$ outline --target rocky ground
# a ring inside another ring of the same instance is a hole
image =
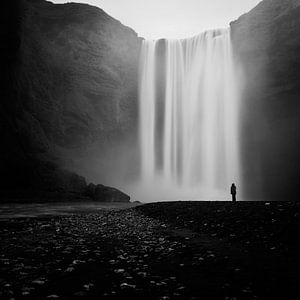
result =
[[[298,286],[300,259],[300,203],[276,202],[271,203],[189,202],[174,202],[151,204],[122,210],[110,209],[97,210],[96,212],[78,210],[68,214],[31,217],[4,216],[0,221],[0,263],[1,267],[0,286],[0,299],[55,299],[80,298],[115,299],[266,299],[299,299],[300,292]]]

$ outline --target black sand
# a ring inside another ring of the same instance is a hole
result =
[[[259,202],[239,202],[234,204],[229,202],[174,202],[152,204],[121,210],[108,208],[96,210],[79,208],[45,216],[41,214],[33,218],[6,214],[2,211],[0,239],[1,246],[0,255],[0,299],[68,299],[72,298],[117,299],[286,299],[300,299],[300,294],[298,284],[300,272],[300,203],[276,202],[269,203]]]

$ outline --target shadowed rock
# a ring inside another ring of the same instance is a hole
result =
[[[135,137],[138,59],[140,40],[135,32],[111,17],[99,8],[75,3],[58,5],[42,0],[12,0],[1,4],[2,25],[0,31],[2,43],[0,49],[0,91],[1,95],[0,126],[1,142],[0,165],[1,169],[0,190],[10,192],[29,190],[35,191],[84,191],[86,186],[83,179],[66,170],[71,170],[81,175],[102,170],[92,163],[94,158],[103,159],[102,149],[116,149],[116,143],[129,136]],[[82,166],[89,165],[86,172],[82,172]]]
[[[104,202],[130,202],[130,197],[124,193],[117,189],[105,186],[100,184],[96,185],[92,183],[90,183],[86,188],[85,193],[86,195],[95,201]]]
[[[300,88],[300,0],[264,0],[255,8],[231,24],[233,48],[237,57],[243,68],[243,87],[241,137],[244,175],[246,193],[249,199],[282,199],[297,200],[298,196],[299,169],[300,163],[299,155],[300,133],[300,108],[299,104]]]

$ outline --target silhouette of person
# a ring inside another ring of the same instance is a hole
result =
[[[236,197],[237,189],[235,184],[233,183],[232,183],[230,191],[231,191],[232,199],[233,202],[236,202]]]

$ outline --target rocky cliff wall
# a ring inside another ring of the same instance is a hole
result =
[[[89,158],[89,165],[102,158],[105,152],[110,152],[126,141],[133,142],[136,136],[138,65],[139,50],[141,41],[133,30],[123,25],[98,8],[86,5],[73,3],[61,5],[57,5],[41,0],[14,0],[2,4],[1,49],[1,120],[0,128],[1,134],[1,190],[22,189],[56,189],[77,190],[83,179],[74,180],[74,176],[66,183],[66,173],[62,176],[57,175],[63,168],[87,175],[82,167]],[[96,179],[92,175],[89,180]],[[109,158],[113,160],[114,154]]]
[[[298,199],[298,186],[300,170],[300,158],[299,154],[300,146],[300,0],[264,0],[250,12],[242,16],[236,21],[231,24],[233,44],[236,57],[243,69],[244,82],[242,100],[241,135],[245,193],[248,199],[257,199],[261,198],[268,199],[289,200]]]

